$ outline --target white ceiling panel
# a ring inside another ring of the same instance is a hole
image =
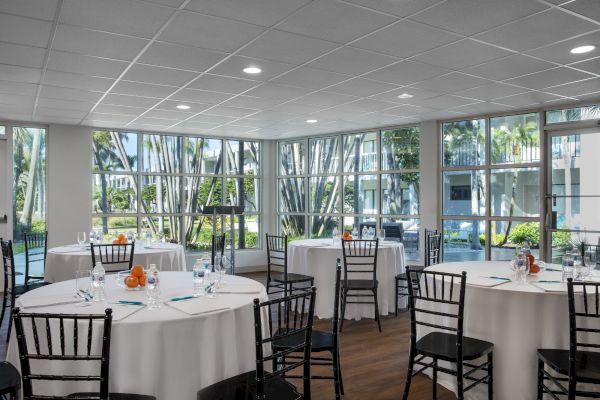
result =
[[[9,81],[0,81],[0,93],[7,94],[13,94],[29,96],[35,96],[36,94],[38,85],[33,83],[28,83]]]
[[[276,27],[279,29],[303,35],[311,36],[340,43],[346,43],[393,22],[396,18],[367,10],[337,1],[323,0],[316,0],[294,14]],[[355,24],[351,21],[361,21]]]
[[[144,117],[156,118],[172,120],[176,121],[180,121],[190,117],[199,111],[191,112],[187,112],[175,110],[166,110],[154,109],[144,113]]]
[[[57,8],[58,0],[46,0],[42,1],[36,0],[4,0],[0,2],[0,13],[4,13],[13,14],[21,16],[39,19],[49,20],[49,21],[53,20]]]
[[[307,65],[309,67],[317,68],[335,72],[339,72],[351,75],[359,75],[373,70],[378,69],[398,61],[398,58],[347,46],[343,47],[312,62]]]
[[[278,105],[281,104],[281,100],[270,98],[262,98],[251,96],[242,95],[238,95],[226,101],[222,105],[233,107],[245,108],[256,109],[269,109]]]
[[[528,54],[545,60],[562,64],[568,64],[591,58],[600,55],[600,32],[595,32],[590,34],[581,36],[576,38],[558,42],[526,52]],[[597,46],[596,50],[590,53],[577,54],[573,54],[569,51],[576,47],[593,44]]]
[[[207,104],[214,104],[219,103],[231,97],[231,95],[222,93],[193,89],[183,89],[178,92],[171,97],[172,100],[177,100],[185,102],[188,101],[196,103]]]
[[[107,104],[119,106],[139,107],[144,108],[152,107],[157,101],[157,99],[135,96],[110,93],[103,99],[102,104]]]
[[[495,80],[504,80],[540,71],[554,67],[555,65],[549,62],[539,60],[519,54],[516,54],[477,66],[464,69],[464,72],[485,78]]]
[[[121,79],[125,80],[164,85],[174,86],[178,87],[183,86],[199,75],[195,72],[174,69],[170,68],[158,67],[140,64],[134,64]]]
[[[245,95],[258,97],[265,98],[269,98],[278,100],[283,101],[287,101],[307,94],[311,92],[311,89],[307,89],[303,88],[280,85],[272,83],[265,83],[245,93]]]
[[[171,42],[203,48],[229,52],[233,51],[245,44],[251,39],[259,35],[265,29],[260,27],[241,22],[200,14],[195,12],[183,11],[167,27],[159,37],[159,40]]]
[[[42,85],[40,92],[40,97],[58,99],[62,99],[94,103],[98,101],[102,96],[103,92],[95,92],[78,89],[68,88],[49,85]]]
[[[238,118],[242,118],[251,114],[256,114],[257,110],[252,109],[232,107],[220,106],[215,106],[206,111],[205,114],[208,115],[224,116]]]
[[[465,105],[470,104],[474,104],[479,102],[478,100],[468,99],[463,98],[451,95],[444,95],[428,99],[424,102],[417,105],[422,105],[428,107],[436,109],[447,109],[451,108]]]
[[[176,100],[163,100],[160,104],[156,105],[155,109],[160,110],[170,111],[177,110],[176,106],[183,104],[190,106],[189,111],[195,114],[203,111],[212,106],[211,104],[190,102],[188,101],[184,102]]]
[[[375,99],[402,104],[418,104],[420,105],[425,104],[427,99],[434,97],[440,96],[442,94],[439,92],[429,91],[412,87],[403,87],[396,89],[383,93],[378,94],[370,97]],[[405,93],[408,93],[414,97],[408,98],[398,98],[398,96]]]
[[[273,111],[282,112],[294,115],[303,115],[318,111],[323,107],[320,106],[294,103],[292,102],[285,102],[287,103],[278,104],[271,108]]]
[[[143,113],[147,108],[132,107],[112,105],[104,104],[99,104],[94,110],[94,114],[111,114],[116,115],[129,116],[133,118]]]
[[[300,67],[287,73],[273,80],[273,82],[278,83],[305,88],[316,89],[320,89],[327,86],[336,84],[351,78],[350,76],[312,68],[304,67]]]
[[[359,48],[381,52],[382,53],[400,57],[409,57],[422,52],[459,40],[460,36],[455,35],[421,24],[409,21],[402,21],[372,34],[353,43],[352,45]]]
[[[577,1],[570,2],[561,6],[564,8],[577,13],[581,15],[586,17],[595,19],[596,21],[600,21],[600,7],[597,0],[575,0]]]
[[[552,87],[545,89],[545,93],[546,92],[563,96],[572,97],[579,97],[584,96],[587,94],[598,92],[600,91],[600,78],[593,78],[590,79],[574,83]]]
[[[87,112],[90,111],[94,104],[95,103],[79,101],[59,99],[43,98],[38,99],[38,106],[52,108]],[[80,117],[83,118],[83,115]]]
[[[369,79],[359,78],[355,78],[350,80],[333,86],[328,89],[329,91],[356,96],[365,97],[395,89],[399,86]]]
[[[238,126],[242,126],[248,128],[256,129],[271,126],[274,124],[272,121],[268,121],[256,119],[254,119],[250,117],[251,118],[244,118],[236,120],[235,123]]]
[[[64,72],[47,70],[42,83],[49,85],[93,91],[107,91],[114,81],[113,79],[102,78],[98,77],[92,77],[83,75]]]
[[[189,119],[187,122],[194,123],[203,123],[220,124],[224,124],[235,120],[237,118],[225,116],[218,116],[212,115],[200,114]]]
[[[27,83],[39,83],[41,76],[41,69],[23,67],[1,64],[0,65],[0,81],[7,81]]]
[[[485,101],[488,101],[496,98],[509,96],[530,91],[530,90],[502,83],[493,83],[491,84],[485,85],[477,87],[454,93],[455,95],[463,97]]]
[[[359,5],[379,11],[402,17],[408,16],[421,11],[436,4],[440,4],[447,0],[346,0],[347,2]]]
[[[412,59],[434,65],[457,70],[476,65],[495,59],[507,56],[512,54],[511,52],[492,46],[469,39],[467,39],[438,48],[417,56]]]
[[[595,58],[578,63],[577,63],[570,65],[574,68],[575,68],[589,72],[595,74],[600,74],[600,57],[596,57],[598,58]]]
[[[53,50],[49,52],[48,69],[59,71],[109,78],[116,78],[124,71],[127,66],[127,62],[103,58],[93,57],[79,54]]]
[[[539,13],[527,18],[522,19],[475,36],[475,38],[504,47],[519,51],[524,51],[549,44],[569,37],[578,35],[598,29],[597,25],[560,11],[552,9],[549,11]]]
[[[22,107],[27,107],[33,104],[34,96],[30,96],[11,94],[6,94],[2,93],[0,96],[0,104],[2,104],[1,108],[5,110],[5,112],[12,112],[9,106]],[[22,110],[18,112],[23,112]]]
[[[198,89],[227,93],[236,94],[244,92],[251,88],[260,84],[260,81],[249,80],[210,74],[204,74],[187,87],[189,88]]]
[[[144,39],[85,29],[77,27],[58,24],[55,37],[53,43],[53,49],[100,57],[103,57],[128,61],[133,59],[149,41]]]
[[[386,67],[365,75],[364,77],[394,84],[403,85],[407,85],[442,75],[447,73],[450,71],[444,68],[411,61],[405,61]]]
[[[552,69],[505,81],[509,83],[533,89],[542,89],[548,87],[586,79],[594,77],[587,73],[578,71],[562,67]]]
[[[26,46],[0,42],[0,64],[9,64],[19,66],[35,68],[42,68],[45,54],[45,49],[36,47]]]
[[[548,102],[554,101],[563,99],[559,96],[553,95],[548,93],[536,92],[532,91],[532,92],[525,93],[501,98],[496,99],[495,102],[508,105],[514,107],[525,107],[543,104],[543,103]]]
[[[379,111],[384,111],[389,108],[395,107],[396,104],[373,99],[361,99],[353,102],[342,105],[332,109],[333,110],[339,109],[355,113],[363,113]]]
[[[85,119],[91,119],[96,120],[116,122],[122,125],[120,127],[129,122],[133,119],[131,116],[110,114],[103,113],[94,112],[89,114],[89,116]]]
[[[122,81],[118,82],[111,91],[111,93],[122,94],[161,99],[168,96],[176,90],[178,89],[174,87],[158,85],[136,82],[126,81]]]
[[[206,70],[225,58],[228,54],[198,48],[189,46],[178,45],[161,42],[154,42],[139,59],[139,62],[152,65],[202,72]]]
[[[418,21],[434,26],[465,35],[472,35],[484,31],[511,21],[518,18],[523,17],[548,8],[540,3],[534,1],[512,0],[449,0],[417,15],[412,18]]]
[[[422,89],[444,93],[449,93],[468,89],[474,87],[486,84],[491,82],[487,80],[455,72],[443,76],[427,80],[417,84],[415,86]]]
[[[50,22],[16,16],[5,14],[0,14],[0,39],[5,42],[41,47],[46,47],[48,43],[52,26]]]
[[[466,114],[476,114],[495,113],[507,110],[513,109],[513,107],[506,105],[497,103],[485,102],[480,103],[472,104],[456,107],[450,110],[453,111],[462,112]]]
[[[232,56],[215,67],[210,72],[217,75],[227,76],[239,78],[243,78],[264,81],[271,79],[296,67],[290,64],[241,56]],[[263,71],[255,75],[244,73],[243,69],[247,67],[257,67]]]
[[[315,92],[294,101],[294,103],[304,104],[325,107],[329,107],[344,103],[350,102],[359,99],[355,96],[351,96],[332,92],[323,91],[321,92]]]

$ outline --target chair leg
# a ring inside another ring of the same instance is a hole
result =
[[[399,301],[398,302],[399,294],[399,283],[400,283],[399,279],[396,279],[395,284],[395,314],[396,318],[398,315],[398,311]]]
[[[0,326],[1,328],[4,317],[7,304],[7,300],[8,294],[7,295],[8,287],[6,280],[5,279],[4,288],[3,297],[1,314],[0,315]]]
[[[340,328],[340,332],[342,332],[343,327],[345,319],[346,303],[347,297],[347,293],[346,289],[342,289],[342,304],[341,315]]]
[[[464,400],[464,395],[463,374],[463,367],[462,360],[458,360],[456,368],[457,376],[457,396],[458,400]]]
[[[9,322],[7,333],[6,342],[9,342],[11,332],[12,324],[12,309],[11,307],[11,311],[8,312]],[[12,303],[11,306],[12,308]]]
[[[378,302],[377,289],[375,289],[374,292],[374,305],[375,315],[375,319],[378,325],[379,332],[381,333],[382,331],[381,327],[379,311],[378,306]]]
[[[402,399],[404,400],[408,400],[408,397],[411,383],[413,374],[414,364],[414,359],[416,355],[412,347],[413,345],[412,343],[411,345],[411,349],[409,355],[409,360],[407,374],[405,382],[404,390]]]
[[[543,388],[543,384],[544,372],[543,374],[544,368],[544,363],[542,360],[538,359],[538,372],[537,393],[537,400],[542,400],[544,391]]]
[[[488,391],[488,400],[493,400],[493,352],[490,352],[487,357],[488,361]]]
[[[335,396],[336,400],[340,400],[341,398],[340,379],[339,362],[339,358],[336,351],[332,351],[332,356],[333,376],[334,382]]]
[[[341,395],[344,395],[344,390],[342,373],[341,362],[341,358],[338,350],[337,357],[337,367],[339,380],[340,390]]]
[[[438,371],[437,369],[438,365],[438,361],[434,358],[433,362],[432,381],[432,398],[433,400],[437,400],[437,375]]]
[[[568,400],[575,400],[576,398],[576,381],[573,376],[569,376],[568,381]]]

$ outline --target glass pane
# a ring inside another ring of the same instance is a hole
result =
[[[92,229],[97,232],[102,232],[103,236],[103,240],[108,241],[114,239],[120,233],[132,232],[135,236],[137,233],[137,218],[134,214],[133,216],[114,217],[98,216],[94,216],[92,219]]]
[[[377,213],[377,200],[376,196],[377,188],[377,175],[358,175],[354,176],[348,176],[344,177],[344,213],[367,214],[373,214]]]
[[[280,227],[279,232],[284,235],[288,235],[288,241],[291,241],[299,239],[305,238],[305,219],[304,215],[280,215]]]
[[[184,226],[186,249],[189,251],[201,251],[210,250],[212,245],[213,223],[212,218],[203,216],[184,216]],[[217,218],[215,222],[217,235],[221,229],[221,218]]]
[[[177,173],[181,172],[181,137],[177,136],[159,135],[143,135],[142,156],[143,156],[142,165],[142,172],[148,172]]]
[[[446,167],[483,165],[485,162],[485,119],[475,119],[444,123],[442,124],[443,146],[443,166]]]
[[[226,181],[225,195],[226,201],[226,205],[243,205],[246,212],[258,211],[260,187],[259,184],[260,180],[251,178],[228,178]]]
[[[598,149],[600,149],[600,131],[588,134],[577,134],[552,137],[552,193],[558,195],[600,195],[600,189],[597,177],[594,172],[600,170],[600,158],[598,158]]]
[[[420,182],[419,173],[406,173],[404,174],[382,174],[381,179],[382,203],[382,214],[411,215],[419,215],[419,194]]]
[[[323,213],[335,213],[339,212],[338,202],[340,189],[339,187],[341,178],[333,176],[326,176],[324,177],[312,177],[309,182],[310,184],[310,212]]]
[[[419,237],[420,219],[387,218],[381,218],[381,229],[384,229],[386,233],[385,241],[403,242],[405,255],[408,260],[418,260],[420,255],[419,253],[420,243]]]
[[[561,231],[557,232],[552,232],[552,262],[561,264],[563,254],[568,250],[570,251],[580,247],[578,247],[582,241],[589,244],[596,244],[600,245],[600,235],[596,233],[586,233],[576,232]]]
[[[540,178],[539,168],[520,168],[516,169],[495,169],[491,171],[491,213],[495,216],[505,216],[532,217],[539,216],[540,199],[539,176]]]
[[[218,177],[189,177],[185,179],[184,195],[185,197],[185,213],[193,214],[202,212],[202,206],[207,205],[222,205],[222,178]],[[151,185],[148,190],[155,190]]]
[[[280,144],[280,171],[281,175],[301,175],[305,173],[305,147],[304,142],[291,142],[289,143],[284,143]]]
[[[540,138],[539,113],[526,114],[507,116],[492,118],[490,122],[491,128],[491,152],[492,164],[521,163],[540,162]]]
[[[305,212],[305,178],[287,178],[287,179],[278,179],[279,187],[279,212]]]
[[[259,228],[259,217],[256,215],[243,215],[241,216],[235,216],[234,221],[234,233],[235,249],[251,249],[260,247]],[[231,233],[230,228],[230,224],[231,216],[224,216],[224,232],[226,235],[226,248],[230,248],[230,237]]]
[[[329,138],[311,139],[309,143],[310,153],[309,151],[310,159],[310,174],[322,174],[338,172],[338,164],[339,160],[338,149],[338,136]]]
[[[4,126],[0,126],[0,135],[5,135],[6,133],[6,127]]]
[[[375,171],[378,169],[377,160],[377,132],[370,132],[368,133],[364,133],[348,135],[344,136],[344,145],[343,150],[344,158],[344,172],[362,172]]]
[[[92,213],[129,213],[136,212],[137,208],[137,177],[133,175],[97,174],[92,174]]]
[[[259,173],[259,142],[243,141],[227,140],[225,147],[225,158],[226,156],[225,170],[227,174],[238,175],[252,175],[257,176]]]
[[[461,261],[481,261],[485,260],[485,225],[484,221],[468,220],[443,220],[443,226],[444,238],[443,251],[444,255],[443,258],[444,262]]]
[[[177,216],[166,216],[164,217],[156,216],[150,217],[142,217],[142,232],[144,233],[150,231],[152,234],[154,240],[165,240],[166,242],[179,243],[179,233],[181,217]]]
[[[491,260],[513,260],[515,257],[515,252],[516,246],[524,244],[528,242],[531,247],[531,251],[535,258],[539,258],[540,232],[540,226],[539,222],[496,221],[491,221]]]
[[[46,230],[46,129],[19,127],[13,127],[13,152],[12,156],[13,178],[12,196],[13,216],[13,237],[15,242],[21,242],[23,232],[42,232]]]
[[[138,159],[137,154],[137,134],[125,132],[125,133],[101,130],[93,132],[92,140],[93,152],[93,167],[94,171],[137,171],[137,163]]]
[[[212,139],[193,137],[184,138],[186,157],[185,172],[192,174],[215,174],[220,173],[222,166],[222,141],[217,139]]]
[[[328,216],[323,215],[321,216],[310,216],[309,219],[311,226],[311,231],[310,238],[332,238],[333,229],[340,226],[338,217]]]
[[[417,169],[420,164],[420,127],[408,127],[398,129],[382,131],[381,135],[382,157],[382,170]]]
[[[173,176],[143,176],[142,181],[142,196],[143,212],[148,213],[176,213],[180,212],[180,178]]]
[[[343,217],[343,231],[347,231],[352,235],[353,228],[356,227],[358,231],[358,237],[353,237],[353,239],[358,239],[362,238],[362,230],[364,227],[376,229],[376,219],[373,217],[351,217],[345,216],[347,217]]]
[[[592,105],[590,106],[564,109],[548,111],[546,113],[546,121],[548,124],[557,123],[577,121],[587,120],[594,119],[600,119],[600,106],[596,105]]]
[[[485,215],[485,173],[481,170],[474,170],[470,171],[451,171],[443,173],[443,215]]]

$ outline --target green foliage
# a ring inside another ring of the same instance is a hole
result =
[[[540,240],[540,227],[538,222],[528,222],[526,223],[520,224],[512,228],[509,234],[509,240],[514,244],[523,244],[529,241],[531,245],[536,247],[539,246]]]
[[[153,184],[151,185],[147,185],[142,188],[141,192],[141,196],[143,201],[149,204],[156,202],[156,186],[157,185]]]
[[[571,237],[571,233],[569,232],[563,231],[559,231],[557,232],[553,232],[552,235],[552,246],[555,247],[563,249],[569,248],[572,246]],[[562,227],[559,229],[566,229],[566,227]]]
[[[383,151],[388,153],[394,159],[393,164],[400,168],[409,169],[419,167],[420,159],[420,128],[416,126],[386,131],[382,132],[382,143]],[[390,169],[397,169],[390,165]]]

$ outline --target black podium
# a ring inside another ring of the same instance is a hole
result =
[[[212,231],[213,236],[216,235],[216,222],[218,216],[231,216],[230,227],[230,252],[231,274],[235,276],[235,231],[234,227],[235,219],[235,215],[239,216],[244,214],[244,206],[203,206],[202,210],[202,214],[212,217]]]

